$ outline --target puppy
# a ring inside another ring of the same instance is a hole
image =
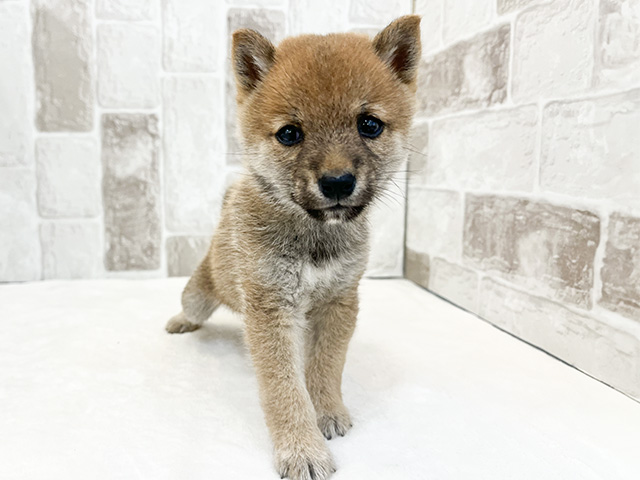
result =
[[[357,34],[305,35],[284,40],[277,48],[256,31],[245,29],[233,33],[232,58],[236,81],[240,128],[244,145],[246,174],[229,189],[223,203],[222,214],[209,251],[185,287],[182,297],[183,311],[170,320],[165,328],[172,334],[197,330],[221,303],[245,316],[245,336],[257,375],[262,406],[274,446],[277,473],[294,480],[328,478],[336,469],[324,438],[345,434],[353,424],[341,396],[341,380],[348,344],[353,333],[358,311],[358,284],[367,263],[369,226],[367,218],[371,203],[380,195],[403,159],[414,107],[417,65],[420,57],[419,16],[404,16],[393,22],[372,40]]]

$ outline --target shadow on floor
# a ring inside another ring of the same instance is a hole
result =
[[[214,355],[219,354],[235,354],[244,357],[248,357],[248,351],[244,342],[242,325],[218,324],[213,319],[208,321],[198,330],[190,334],[198,341],[197,347],[206,351],[206,352]]]

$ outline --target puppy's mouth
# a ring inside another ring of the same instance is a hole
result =
[[[306,209],[307,213],[313,218],[320,221],[328,221],[332,220],[337,221],[349,221],[354,219],[362,213],[366,205],[349,206],[340,204],[337,204],[329,207],[317,209]]]

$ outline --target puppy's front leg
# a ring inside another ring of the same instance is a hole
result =
[[[262,305],[260,300],[255,300],[246,316],[246,335],[258,380],[262,404],[267,424],[275,447],[276,467],[282,478],[287,477],[293,480],[321,480],[327,478],[336,470],[329,450],[316,424],[316,415],[304,381],[304,353],[303,314]]]
[[[348,345],[355,328],[358,308],[357,286],[344,295],[324,305],[318,306],[310,312],[309,317],[312,327],[311,335],[309,337],[308,355],[306,369],[306,381],[317,415],[317,423],[324,436],[329,439],[338,435],[343,436],[352,425],[350,415],[343,402],[341,390],[342,376]]]

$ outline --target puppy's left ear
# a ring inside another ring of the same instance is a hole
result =
[[[255,89],[264,78],[273,65],[275,58],[275,48],[269,40],[256,31],[249,29],[241,29],[233,32],[232,43],[232,56],[233,64],[238,90],[248,94]]]
[[[416,15],[407,15],[397,19],[376,35],[373,41],[373,47],[378,55],[398,77],[403,82],[409,84],[413,83],[416,78],[417,68],[421,53],[420,32],[420,17]]]

